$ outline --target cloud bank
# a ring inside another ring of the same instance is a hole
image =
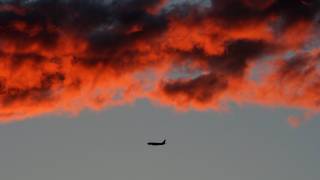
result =
[[[320,17],[320,2],[316,0],[270,0],[266,1],[254,0],[212,0],[207,6],[200,3],[181,3],[177,4],[163,0],[121,0],[113,1],[89,0],[18,0],[18,1],[0,1],[0,122],[6,122],[26,118],[52,112],[78,112],[84,108],[98,109],[130,103],[142,97],[154,102],[180,109],[218,109],[230,102],[240,104],[255,104],[298,108],[317,112],[320,104],[320,73],[319,69],[320,49],[319,35]]]

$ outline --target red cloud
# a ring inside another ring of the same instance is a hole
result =
[[[133,102],[139,98],[145,98],[181,109],[195,108],[200,109],[216,109],[229,102],[262,104],[301,108],[316,111],[320,102],[319,92],[319,72],[318,68],[319,52],[313,40],[318,36],[318,20],[320,9],[319,3],[314,2],[307,6],[297,0],[289,4],[281,0],[266,1],[266,2],[242,0],[212,1],[212,7],[185,4],[164,8],[166,1],[155,0],[149,1],[119,1],[109,4],[87,1],[72,1],[64,2],[47,0],[30,2],[24,1],[12,3],[8,2],[0,4],[0,68],[0,118],[3,122],[30,117],[45,113],[61,111],[77,112],[84,108],[98,109]],[[256,82],[249,77],[258,62],[264,62],[270,70]],[[291,59],[284,56],[291,51],[295,53]],[[178,77],[172,76],[172,72],[177,72]],[[296,122],[291,118],[290,122]]]

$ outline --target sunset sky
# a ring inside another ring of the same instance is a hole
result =
[[[0,179],[11,180],[46,180],[129,179],[146,180],[153,179],[192,180],[196,179],[239,180],[320,180],[319,108],[320,104],[320,0],[0,0]],[[168,145],[158,148],[147,147],[145,143],[151,140],[160,141],[166,137]]]

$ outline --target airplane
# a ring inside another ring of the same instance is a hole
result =
[[[147,144],[151,146],[161,146],[166,144],[166,139],[165,139],[161,142],[148,142]]]

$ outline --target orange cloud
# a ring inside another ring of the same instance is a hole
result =
[[[318,94],[319,78],[318,61],[320,57],[318,47],[314,42],[318,35],[318,15],[320,11],[319,3],[315,2],[307,6],[297,0],[289,4],[281,0],[262,1],[244,0],[213,1],[210,7],[193,4],[176,5],[172,7],[166,7],[166,1],[159,0],[143,1],[132,0],[115,2],[110,4],[93,1],[59,1],[47,0],[30,2],[24,1],[1,3],[0,8],[0,92],[0,122],[7,122],[53,112],[69,112],[76,113],[85,107],[97,110],[110,106],[131,103],[140,98],[144,98],[180,109],[218,109],[229,102],[234,102],[239,104],[252,103],[274,106],[296,107],[316,111],[320,102]],[[259,62],[263,62],[271,70],[256,81],[251,79],[250,74]],[[298,125],[296,118],[289,118],[291,123]],[[287,59],[286,54],[294,52],[293,57]],[[57,7],[59,11],[52,7]]]

